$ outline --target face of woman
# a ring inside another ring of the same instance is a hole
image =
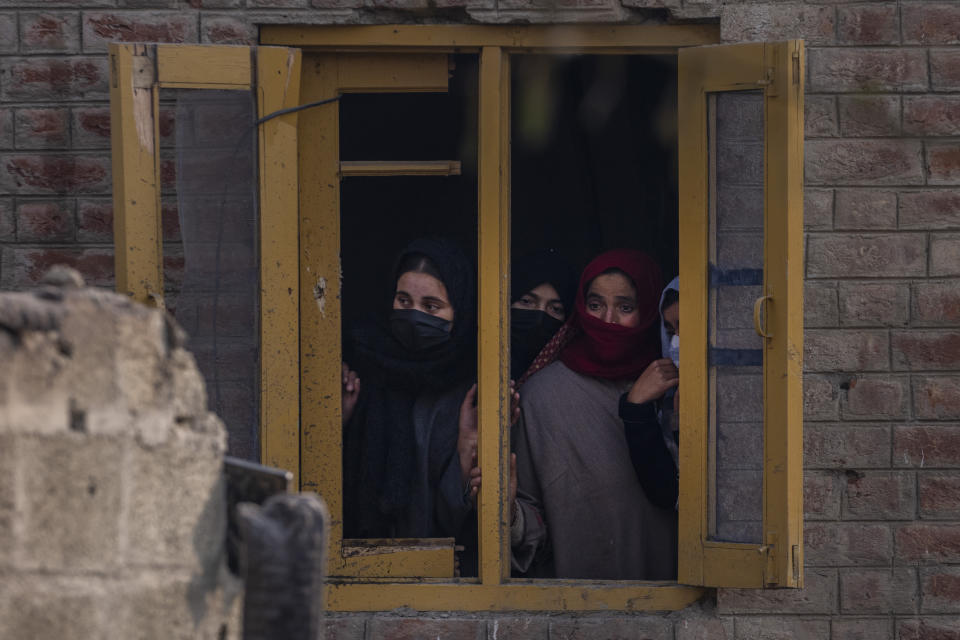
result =
[[[679,335],[679,306],[678,302],[675,302],[663,309],[663,317],[667,332],[670,336]]]
[[[588,314],[607,323],[616,324],[627,327],[636,327],[639,323],[639,315],[637,307],[636,289],[628,277],[620,273],[608,273],[599,275],[590,283],[586,296],[586,309]]]
[[[525,294],[518,300],[511,304],[511,308],[542,311],[554,318],[561,321],[565,320],[565,310],[559,295],[554,286],[548,283],[543,283]]]
[[[436,278],[426,273],[412,271],[404,273],[398,278],[392,309],[414,309],[445,320],[452,322],[454,317],[454,310],[449,301],[449,297],[444,284]]]

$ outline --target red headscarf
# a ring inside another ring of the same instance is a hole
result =
[[[519,382],[521,384],[532,375],[555,360],[558,354],[561,361],[572,370],[589,376],[614,380],[638,377],[652,361],[660,357],[659,340],[659,314],[658,303],[662,281],[660,269],[650,256],[639,251],[627,249],[615,249],[602,254],[589,263],[581,276],[572,315],[561,329],[545,347]],[[597,276],[611,269],[617,269],[627,274],[636,288],[639,321],[636,327],[626,327],[605,322],[588,314],[585,300],[588,286]]]

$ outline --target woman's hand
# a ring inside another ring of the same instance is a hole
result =
[[[516,498],[518,487],[516,454],[511,452],[508,488],[508,502],[510,505],[510,512],[511,522],[515,518],[517,506],[516,503]],[[469,476],[469,497],[475,502],[481,486],[481,471],[478,466],[474,466],[470,469]],[[474,465],[476,465],[476,458],[474,458]]]
[[[477,385],[473,384],[467,392],[460,408],[459,415],[459,429],[457,447],[462,473],[462,479],[465,485],[471,478],[471,471],[476,467],[478,434],[477,425],[477,409],[476,405]],[[477,470],[477,487],[479,487],[479,470]]]
[[[632,386],[627,397],[628,401],[635,404],[642,404],[660,397],[670,388],[679,385],[679,373],[677,368],[669,358],[663,358],[654,361],[648,366]]]
[[[350,369],[347,363],[343,362],[342,365],[342,424],[346,424],[350,419],[356,406],[360,391],[360,380],[356,372]]]

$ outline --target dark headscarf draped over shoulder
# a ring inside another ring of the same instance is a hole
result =
[[[512,263],[511,288],[511,303],[519,300],[522,296],[540,285],[547,283],[555,288],[564,306],[565,313],[569,315],[572,309],[577,280],[577,276],[574,268],[553,249],[541,249],[521,257]]]
[[[466,383],[476,375],[476,281],[473,266],[453,242],[438,238],[422,238],[412,242],[399,255],[391,282],[391,296],[385,300],[382,314],[349,330],[344,347],[345,360],[361,379],[361,395],[350,421],[344,428],[344,536],[349,537],[389,537],[397,535],[394,526],[407,503],[412,480],[415,439],[413,409],[417,397],[423,393],[441,393]],[[412,253],[427,257],[439,273],[454,311],[450,341],[416,353],[405,348],[391,333],[388,320],[400,266]]]
[[[614,380],[638,377],[660,354],[658,301],[662,282],[661,271],[653,259],[645,253],[629,249],[615,249],[599,255],[589,263],[582,274],[576,296],[573,315],[567,323],[580,331],[559,354],[561,361],[572,370],[588,376]],[[586,296],[587,288],[596,277],[611,270],[620,270],[628,276],[636,289],[638,321],[637,327],[630,327],[608,323],[587,313]]]

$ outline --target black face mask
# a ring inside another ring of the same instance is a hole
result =
[[[523,309],[511,309],[511,376],[515,379],[522,375],[530,365],[544,346],[563,325],[563,321],[557,319],[543,311]]]
[[[396,309],[391,312],[389,321],[392,334],[407,350],[415,352],[427,350],[447,342],[450,338],[451,322],[414,309]]]

